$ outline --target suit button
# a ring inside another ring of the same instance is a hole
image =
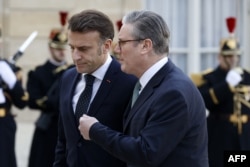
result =
[[[76,145],[79,147],[83,146],[82,145],[82,143],[80,142]]]

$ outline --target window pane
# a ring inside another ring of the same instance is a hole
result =
[[[241,39],[243,30],[242,29],[243,25],[242,20],[243,19],[242,14],[244,12],[240,12],[238,11],[243,11],[243,1],[241,0],[202,0],[201,3],[201,47],[218,47],[219,49],[219,42],[221,38],[229,37],[229,34],[226,23],[226,18],[231,17],[233,17],[232,16],[237,18],[236,23],[235,35],[239,40]]]
[[[164,18],[168,25],[170,30],[170,47],[187,47],[187,40],[188,14],[188,10],[187,5],[188,7],[188,1],[178,0],[156,0],[158,1],[152,0],[145,0],[145,9],[153,11],[159,14]]]
[[[217,60],[218,54],[216,53],[203,53],[205,54],[201,54],[201,59],[200,66],[201,64],[200,68],[202,72],[203,71],[209,68],[215,68],[218,64],[218,58]]]

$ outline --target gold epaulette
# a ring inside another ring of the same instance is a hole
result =
[[[64,65],[57,67],[53,72],[53,74],[57,74],[61,72],[62,71],[66,70],[69,66],[70,65]]]
[[[190,74],[190,77],[194,84],[198,87],[202,85],[206,82],[203,77],[205,75],[213,71],[213,69],[208,69],[204,71],[203,71],[200,73],[194,73]]]

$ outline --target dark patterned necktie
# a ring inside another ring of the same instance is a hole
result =
[[[88,108],[90,103],[92,93],[93,85],[95,78],[95,77],[89,74],[87,74],[83,77],[85,77],[86,84],[85,88],[81,94],[79,98],[77,103],[76,108],[75,114],[77,122],[78,122],[80,117],[85,113],[87,113]]]
[[[135,86],[133,92],[132,100],[131,107],[131,109],[137,99],[138,98],[141,87],[141,85],[139,81],[138,81]]]

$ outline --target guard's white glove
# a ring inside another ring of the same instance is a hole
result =
[[[0,88],[0,104],[6,103],[5,102],[6,100],[4,95],[3,90],[4,89]]]
[[[4,61],[0,61],[0,75],[3,81],[7,84],[10,89],[12,89],[14,86],[17,80],[17,79],[14,73],[8,64]]]
[[[226,82],[230,85],[234,87],[239,84],[242,79],[242,77],[240,73],[236,70],[235,69],[231,69],[227,74],[226,78]]]

